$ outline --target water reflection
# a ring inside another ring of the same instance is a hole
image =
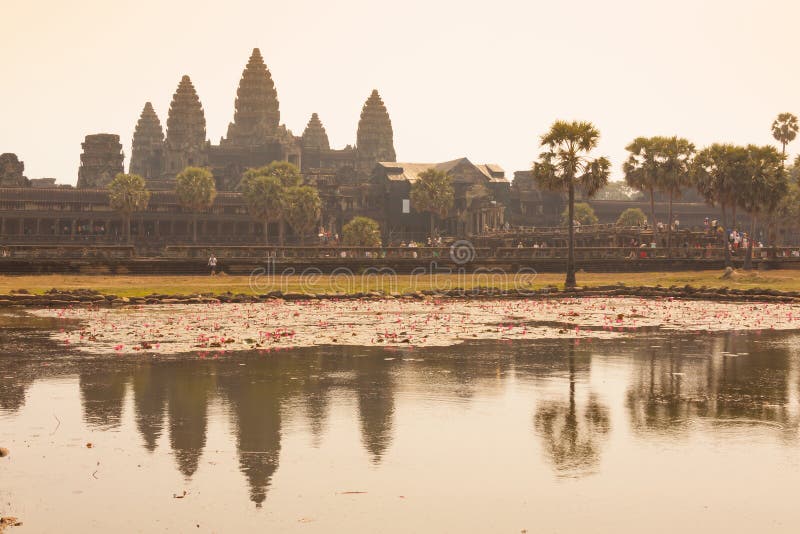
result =
[[[780,426],[783,441],[796,440],[798,424],[791,400],[797,397],[798,351],[793,336],[744,335],[686,336],[681,334],[629,339],[626,343],[597,342],[579,345],[571,341],[499,344],[484,343],[426,350],[325,347],[267,354],[244,354],[217,359],[160,359],[155,357],[87,359],[64,353],[64,348],[0,355],[0,414],[9,417],[23,409],[27,390],[37,381],[56,375],[76,376],[83,421],[90,430],[126,432],[126,405],[133,408],[132,421],[145,450],[155,453],[166,444],[180,473],[188,479],[197,474],[206,446],[210,421],[221,416],[210,407],[218,403],[231,425],[239,468],[249,488],[249,499],[259,508],[267,501],[281,457],[288,422],[305,420],[312,447],[320,448],[330,430],[331,404],[351,408],[369,464],[384,467],[395,440],[395,423],[406,399],[469,405],[519,390],[529,392],[527,421],[549,467],[557,477],[580,477],[599,471],[612,429],[628,425],[636,437],[682,438],[694,431],[698,422],[709,421],[712,425],[764,423]],[[595,381],[596,366],[615,369],[622,381]],[[618,393],[616,409],[608,400]]]
[[[591,355],[586,350],[576,355],[575,343],[569,343],[567,348],[568,400],[546,400],[538,403],[535,415],[535,428],[543,440],[545,453],[561,476],[578,476],[591,472],[600,459],[600,444],[610,429],[609,410],[599,400],[595,393],[589,392],[587,398],[579,406],[576,397],[576,385],[579,373],[589,373]],[[553,370],[558,371],[560,366],[555,366]]]
[[[766,337],[727,334],[700,344],[697,339],[676,338],[659,340],[659,344],[643,349],[633,357],[633,376],[627,394],[627,404],[633,429],[640,433],[653,433],[679,435],[689,432],[694,421],[700,418],[710,418],[721,424],[730,421],[776,423],[789,430],[798,423],[790,411],[790,381],[795,374],[796,351],[791,344],[772,342]]]

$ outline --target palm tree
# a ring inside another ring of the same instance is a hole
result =
[[[533,168],[533,174],[539,186],[543,189],[568,193],[569,220],[567,271],[565,285],[569,289],[576,287],[574,248],[574,224],[575,190],[576,186],[588,197],[592,197],[609,182],[610,162],[606,157],[591,159],[588,154],[597,146],[599,139],[599,132],[591,122],[577,122],[556,121],[541,138],[541,146],[548,149],[540,155]]]
[[[305,235],[314,228],[320,217],[322,204],[317,189],[310,186],[295,186],[286,190],[286,206],[285,217],[289,224],[300,238],[301,244],[305,244]]]
[[[668,255],[670,255],[672,243],[673,199],[680,196],[683,188],[690,185],[692,173],[692,162],[695,152],[695,146],[685,138],[673,137],[669,138],[660,138],[658,145],[658,188],[669,196],[668,223],[670,229],[667,236],[667,245]]]
[[[771,146],[761,146],[748,145],[747,150],[747,180],[742,187],[738,196],[738,204],[750,214],[751,220],[750,232],[744,266],[745,270],[752,270],[752,256],[758,217],[762,213],[769,213],[775,209],[781,200],[788,193],[788,182],[783,169],[784,156]]]
[[[726,267],[731,266],[731,260],[727,233],[729,229],[727,218],[727,209],[735,207],[738,193],[745,181],[747,174],[747,150],[743,147],[727,144],[715,144],[702,150],[696,156],[692,167],[693,181],[699,192],[711,206],[719,205],[722,212],[722,242],[724,250]]]
[[[657,234],[655,206],[655,193],[658,183],[658,175],[656,171],[657,164],[656,159],[658,151],[659,138],[653,137],[649,138],[643,137],[638,137],[625,148],[630,154],[627,160],[623,165],[625,176],[625,182],[631,187],[649,195],[651,214],[651,222],[653,226],[654,238]]]
[[[207,168],[191,167],[186,167],[183,171],[176,176],[176,194],[181,205],[185,209],[191,212],[193,224],[193,243],[197,244],[197,222],[198,214],[210,208],[216,197],[216,188],[214,178],[211,172]]]
[[[272,201],[267,201],[262,198],[263,209],[250,210],[252,215],[260,220],[266,220],[259,213],[263,214],[270,213],[266,215],[270,221],[277,221],[279,225],[279,244],[283,247],[285,231],[285,196],[288,189],[302,184],[303,180],[300,170],[291,163],[283,161],[275,161],[266,166],[249,169],[245,172],[239,187],[244,193],[247,189],[247,183],[258,176],[265,176],[275,179],[279,187],[277,191],[272,186],[268,187],[275,197]],[[267,231],[265,226],[265,240],[267,235]],[[267,187],[263,183],[261,187]],[[263,224],[268,224],[268,221]]]
[[[120,212],[123,218],[127,243],[131,242],[131,217],[132,213],[145,210],[149,202],[150,193],[146,188],[146,181],[141,175],[118,173],[108,187],[110,207]]]
[[[415,210],[419,212],[428,212],[430,216],[430,236],[435,236],[435,216],[445,218],[454,205],[454,190],[451,176],[445,172],[430,168],[420,174],[418,180],[413,183],[411,187],[410,199]]]
[[[242,192],[245,202],[252,217],[263,223],[264,244],[269,245],[269,223],[282,218],[285,204],[285,190],[277,177],[254,173],[248,169],[238,187]]]
[[[782,155],[786,155],[786,148],[787,144],[795,139],[797,135],[799,127],[798,122],[798,118],[794,115],[790,113],[780,113],[772,125],[772,132],[773,136],[782,146]]]

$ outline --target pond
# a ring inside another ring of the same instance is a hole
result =
[[[800,336],[794,332],[648,332],[615,339],[478,340],[447,347],[391,347],[310,346],[270,352],[242,351],[219,355],[86,354],[52,341],[49,332],[66,327],[58,319],[6,315],[0,324],[0,444],[11,452],[0,460],[0,514],[16,516],[25,524],[9,532],[188,532],[538,532],[797,531],[800,520],[795,491],[800,485]]]

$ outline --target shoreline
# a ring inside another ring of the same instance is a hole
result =
[[[348,293],[334,292],[321,293],[282,291],[278,290],[257,294],[235,293],[178,293],[172,294],[154,293],[144,296],[120,296],[89,289],[50,290],[42,294],[33,293],[23,289],[0,295],[0,308],[63,308],[68,307],[101,308],[153,305],[222,304],[242,304],[281,301],[295,302],[302,301],[415,300],[447,300],[460,301],[483,300],[531,300],[602,297],[608,298],[621,297],[702,300],[718,302],[751,302],[800,303],[800,291],[784,291],[766,288],[733,289],[725,287],[664,286],[627,286],[622,283],[608,286],[579,287],[572,290],[564,290],[553,286],[536,289],[512,289],[484,288],[435,290],[429,289],[401,292],[388,292],[381,290]]]

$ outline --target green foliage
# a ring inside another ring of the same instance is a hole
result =
[[[773,146],[760,146],[750,145],[746,148],[747,156],[745,170],[747,179],[741,184],[736,196],[736,200],[738,205],[752,215],[756,215],[774,210],[788,191],[788,182],[783,167],[783,156]]]
[[[191,167],[186,167],[183,171],[176,176],[176,194],[182,207],[192,213],[192,220],[193,242],[197,243],[197,213],[205,211],[211,207],[217,194],[214,178],[211,172],[207,168]]]
[[[253,218],[263,223],[265,227],[265,242],[269,243],[266,229],[269,222],[278,220],[283,216],[285,203],[285,189],[277,177],[252,173],[247,171],[244,176],[239,186],[250,214]]]
[[[698,152],[692,167],[693,181],[699,192],[710,205],[720,205],[723,209],[734,206],[737,202],[737,195],[742,189],[747,178],[747,164],[748,154],[746,148],[729,144],[714,144]]]
[[[541,145],[548,150],[540,154],[539,159],[534,165],[533,174],[540,188],[557,192],[566,192],[571,188],[578,187],[586,197],[592,197],[607,185],[610,172],[610,161],[605,157],[591,158],[587,155],[596,147],[599,140],[599,132],[590,122],[576,122],[556,121],[548,132],[541,137]]]
[[[645,222],[647,218],[644,212],[639,208],[628,208],[622,212],[616,222],[617,225],[623,227],[629,227],[640,226]]]
[[[191,167],[186,167],[183,171],[176,176],[176,194],[181,205],[186,209],[193,212],[201,212],[206,210],[211,207],[216,196],[216,188],[214,178],[211,172],[207,168]]]
[[[589,157],[590,152],[598,146],[600,133],[591,122],[577,122],[556,121],[541,138],[541,146],[546,147],[546,151],[540,154],[538,161],[534,163],[533,170],[534,178],[541,189],[568,193],[568,211],[567,220],[569,229],[567,269],[565,287],[575,287],[574,230],[572,223],[575,205],[574,199],[577,186],[589,199],[609,183],[610,163],[606,157],[593,158]]]
[[[126,215],[130,215],[134,212],[146,210],[149,202],[150,193],[146,188],[146,183],[144,178],[140,175],[119,173],[108,186],[110,207],[115,210]]]
[[[588,203],[582,202],[574,203],[574,220],[578,222],[582,225],[593,225],[598,223],[599,221],[592,207]],[[567,206],[561,214],[561,221],[562,225],[566,226],[569,220],[569,209]]]
[[[601,200],[627,201],[640,200],[642,197],[642,192],[632,187],[624,181],[611,181],[597,193],[594,198]]]
[[[412,205],[416,211],[432,213],[441,217],[446,217],[454,202],[454,190],[452,184],[452,177],[444,172],[431,168],[421,173],[418,180],[412,184],[411,191],[411,199]]]
[[[268,176],[276,178],[284,188],[294,187],[302,184],[303,180],[300,170],[294,165],[288,162],[282,161],[275,161],[264,167],[247,169],[243,176],[243,181],[254,176]]]
[[[351,246],[375,247],[381,245],[380,224],[374,220],[367,217],[356,216],[343,226],[343,244]]]
[[[780,113],[772,125],[772,132],[773,136],[782,146],[782,153],[785,155],[786,145],[795,139],[797,135],[799,127],[798,122],[798,118],[794,115],[790,113]]]
[[[270,242],[267,230],[269,222],[277,221],[281,223],[281,245],[283,240],[283,220],[287,218],[288,194],[289,189],[300,186],[302,182],[302,176],[298,168],[293,164],[282,161],[275,161],[266,166],[246,170],[239,185],[239,189],[242,193],[250,214],[253,218],[263,223],[265,243]]]
[[[286,203],[284,208],[286,220],[303,242],[306,234],[315,227],[321,215],[322,204],[317,189],[309,186],[295,186],[286,189]]]
[[[150,197],[150,193],[146,188],[146,183],[144,178],[140,175],[119,173],[108,186],[110,207],[118,211],[122,214],[125,225],[125,232],[127,240],[130,241],[130,218],[133,212],[146,210]]]

